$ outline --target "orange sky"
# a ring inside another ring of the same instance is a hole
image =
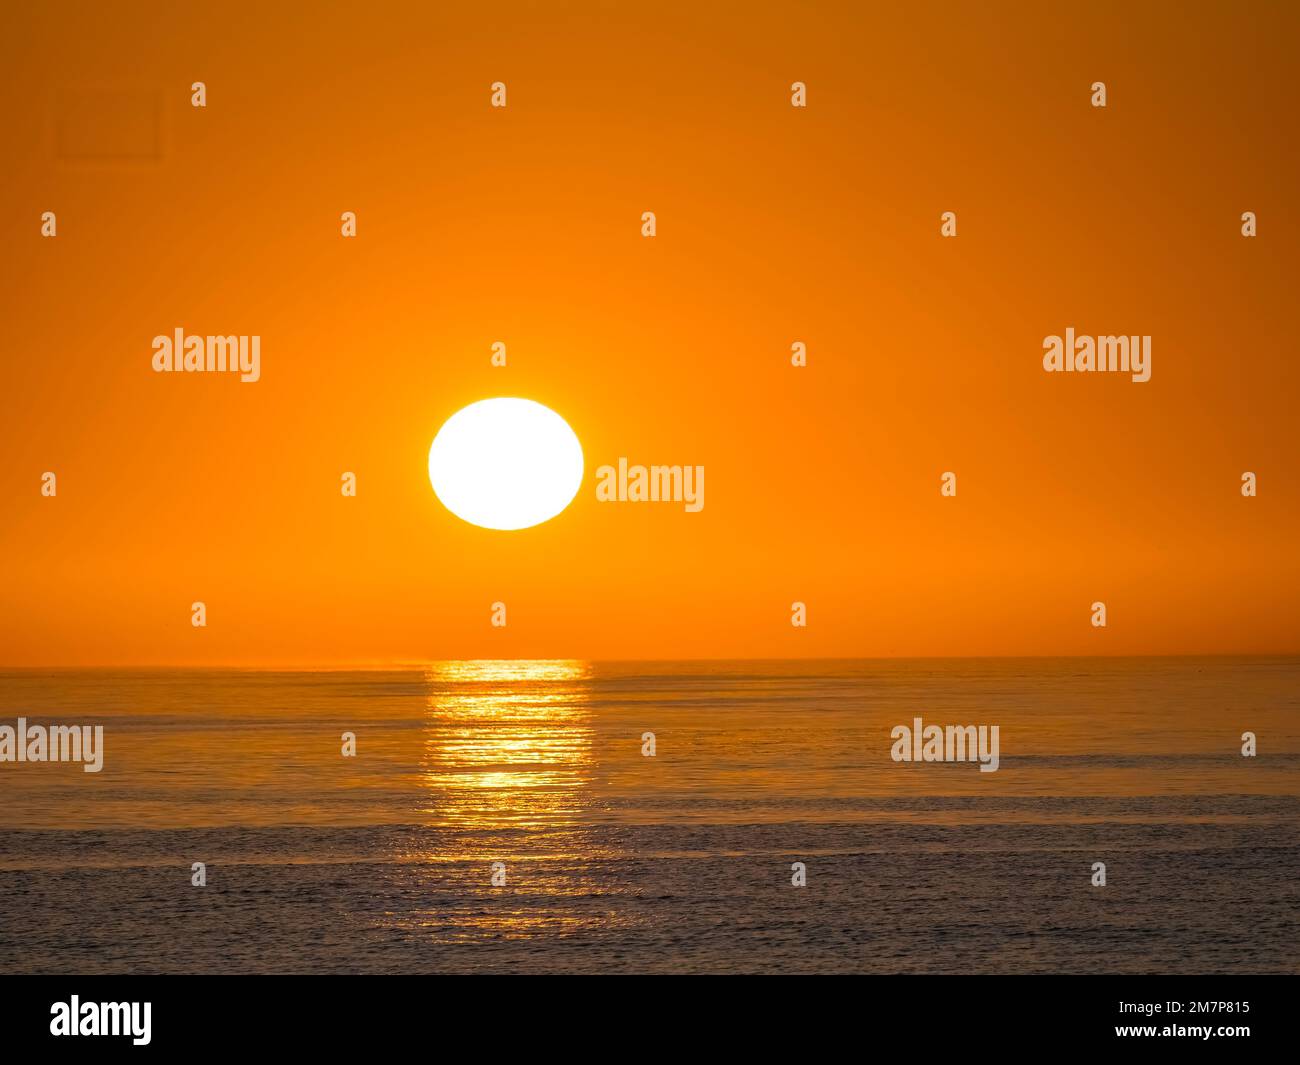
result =
[[[170,5],[57,5],[13,14],[2,42],[4,386],[0,393],[0,664],[343,663],[496,656],[635,657],[1263,652],[1300,650],[1300,437],[1294,328],[1300,159],[1293,135],[1300,14],[1286,5],[1105,5],[899,6],[892,5],[498,5],[434,5],[173,10]],[[428,486],[427,449],[442,420],[468,402],[492,395],[527,395],[561,412],[584,443],[588,475],[575,504],[551,523],[515,534],[478,530],[446,513]],[[262,336],[262,381],[151,372],[151,337],[175,329]],[[706,508],[596,502],[594,470],[619,458],[706,466]],[[1073,325],[1080,333],[1152,335],[1153,379],[1043,373],[1042,339]],[[341,211],[358,212],[358,238],[339,236]],[[1108,603],[1108,628],[1088,624],[1091,601]],[[1259,474],[1259,498],[1239,495],[1243,470]],[[808,628],[790,626],[791,601],[808,602]],[[939,497],[942,471],[958,473],[957,499]],[[808,83],[808,108],[789,106],[792,81]],[[944,210],[958,213],[957,239],[939,237]],[[1107,82],[1109,107],[1088,105],[1093,81]],[[358,473],[357,499],[339,495],[343,470]],[[193,80],[207,82],[208,107],[188,105]],[[793,341],[808,344],[808,368],[788,365]],[[508,368],[488,365],[494,340],[508,344]],[[1259,237],[1239,235],[1244,210],[1258,213]],[[40,497],[43,471],[58,473],[58,497]],[[488,106],[495,80],[508,84],[508,107]],[[190,626],[193,600],[207,603],[208,627]],[[505,630],[488,624],[495,600],[510,610]],[[645,210],[657,212],[659,236],[639,235]],[[57,212],[58,237],[40,237],[45,210]]]

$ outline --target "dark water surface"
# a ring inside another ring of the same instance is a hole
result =
[[[0,764],[0,971],[19,972],[1296,972],[1300,934],[1300,659],[1288,658],[629,663],[531,662],[442,663],[387,672],[141,671],[0,672],[0,724],[103,724],[106,758],[98,775],[69,764]],[[976,764],[897,764],[890,759],[890,729],[920,716],[926,723],[999,725],[1000,769],[982,774]],[[1241,757],[1241,734],[1257,733],[1259,757]],[[207,887],[191,887],[191,862],[207,863]],[[341,733],[356,733],[357,758],[341,757]],[[806,863],[807,888],[791,886],[791,863]],[[1091,865],[1106,863],[1107,886],[1091,886]],[[655,733],[656,757],[642,756],[644,732]],[[504,862],[506,886],[492,886],[493,862]]]

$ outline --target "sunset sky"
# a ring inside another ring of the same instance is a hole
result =
[[[612,658],[1300,652],[1300,380],[1294,322],[1300,152],[1292,125],[1300,12],[1284,5],[1252,5],[1250,22],[1178,5],[1079,5],[1072,19],[1034,4],[927,13],[677,4],[675,16],[630,4],[502,5],[444,11],[410,3],[357,14],[327,5],[208,14],[160,5],[46,5],[10,14],[3,40],[3,369],[0,397],[0,665],[362,664],[476,657]],[[433,434],[461,406],[489,396],[527,396],[561,413],[583,443],[587,474],[573,505],[550,522],[518,533],[481,530],[448,514],[431,491],[426,463]],[[151,338],[175,330],[261,336],[261,381],[151,371]],[[1152,335],[1152,379],[1042,372],[1043,337],[1066,331]],[[705,466],[706,507],[596,502],[594,470],[618,460]],[[357,212],[357,238],[340,237],[340,212]],[[958,237],[940,238],[941,212],[957,212]],[[808,603],[808,628],[790,626],[792,601]],[[1107,603],[1108,628],[1089,625],[1092,601]],[[807,83],[808,107],[790,107],[791,82]],[[1242,471],[1258,474],[1258,498],[1241,497]],[[957,498],[939,496],[942,472],[958,474]],[[1241,237],[1241,212],[1258,214],[1259,236]],[[1108,107],[1089,106],[1095,80],[1107,82]],[[807,343],[808,367],[790,366],[792,342]],[[58,474],[58,497],[41,497],[42,472]],[[207,107],[189,106],[193,81],[207,83]],[[508,604],[507,628],[489,625],[493,602]],[[41,212],[57,213],[57,237],[41,237]],[[508,367],[489,365],[493,341],[507,344]],[[342,472],[358,474],[357,498],[340,495]],[[488,104],[496,80],[508,85],[507,108]],[[207,603],[207,628],[190,625],[194,600]],[[641,237],[643,211],[657,213],[658,236]]]

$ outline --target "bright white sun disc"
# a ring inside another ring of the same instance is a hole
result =
[[[549,520],[564,510],[580,488],[585,465],[579,440],[562,417],[544,405],[522,398],[491,398],[472,403],[451,416],[441,427],[431,445],[428,462],[430,482],[439,500],[451,513],[472,524],[489,529],[512,530],[527,528]]]

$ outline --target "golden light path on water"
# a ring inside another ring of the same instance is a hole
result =
[[[618,856],[605,844],[600,844],[583,819],[593,800],[593,721],[586,688],[591,668],[581,661],[510,661],[439,662],[427,668],[428,699],[420,778],[424,797],[421,813],[446,842],[437,852],[417,856],[409,870],[444,898],[446,906],[405,914],[398,924],[420,926],[443,942],[562,934],[627,922],[614,916],[613,898],[601,899],[610,886],[589,878],[589,863]],[[492,884],[495,862],[504,863],[505,884]]]
[[[591,714],[581,685],[589,677],[589,667],[582,662],[513,660],[438,663],[428,671],[430,724],[424,745],[423,778],[432,800],[429,811],[441,825],[494,830],[510,827],[552,829],[575,820],[585,805],[593,767]]]

